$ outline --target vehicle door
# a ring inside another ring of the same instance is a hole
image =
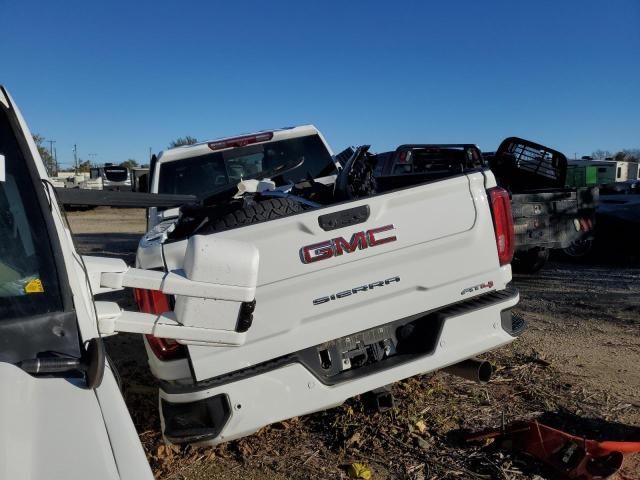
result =
[[[83,325],[96,325],[96,317],[88,314],[87,305],[93,305],[90,295],[77,286],[84,284],[77,279],[79,270],[69,259],[78,258],[65,231],[55,216],[60,214],[55,201],[53,186],[48,183],[45,170],[28,130],[7,92],[0,86],[0,425],[0,478],[130,479],[153,478],[134,427],[112,372],[105,368],[105,357],[101,339],[89,329],[83,331],[78,320],[82,315]]]

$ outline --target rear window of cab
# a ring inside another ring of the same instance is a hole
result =
[[[270,171],[281,165],[293,165],[302,162],[299,166],[276,176],[273,180],[279,185],[297,183],[309,178],[318,178],[336,173],[336,167],[330,154],[318,134],[258,144],[216,152],[185,159],[160,164],[158,193],[167,194],[183,194],[200,195],[214,190],[222,186],[235,184],[243,179],[260,178],[261,172]]]

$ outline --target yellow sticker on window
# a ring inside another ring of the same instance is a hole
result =
[[[44,291],[43,285],[40,279],[33,279],[26,284],[24,289],[25,293],[29,294],[34,293],[43,293]]]

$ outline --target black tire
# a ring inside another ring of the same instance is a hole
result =
[[[579,261],[584,260],[592,256],[594,245],[594,241],[593,237],[588,239],[574,241],[571,245],[561,250],[565,258],[571,261]]]
[[[530,274],[538,272],[542,268],[549,258],[549,249],[545,248],[538,247],[522,252],[518,252],[514,257],[512,264],[513,271],[517,273],[526,273]]]
[[[210,233],[223,231],[243,226],[250,225],[288,216],[299,213],[304,211],[302,205],[295,201],[285,197],[279,197],[255,202],[248,206],[242,207],[219,216],[211,221],[197,233]]]

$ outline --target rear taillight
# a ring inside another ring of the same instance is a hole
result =
[[[237,137],[208,143],[208,147],[213,151],[227,148],[232,148],[243,147],[247,145],[268,141],[273,138],[273,132],[264,132],[259,134]]]
[[[171,310],[169,299],[166,295],[159,291],[142,289],[134,289],[134,297],[140,312],[157,315]],[[164,361],[176,359],[184,356],[184,350],[182,346],[174,340],[170,339],[159,338],[152,335],[145,335],[148,343],[152,351],[159,359]]]
[[[134,297],[138,307],[139,311],[152,314],[160,314],[171,310],[168,297],[160,291],[141,289],[134,289]]]
[[[158,359],[165,361],[174,360],[185,357],[183,346],[176,342],[176,340],[159,338],[152,335],[145,335],[149,346]]]
[[[493,218],[496,242],[500,265],[505,265],[510,263],[513,257],[515,247],[515,243],[511,205],[511,201],[508,192],[504,189],[499,187],[495,187],[487,190],[490,201]]]

